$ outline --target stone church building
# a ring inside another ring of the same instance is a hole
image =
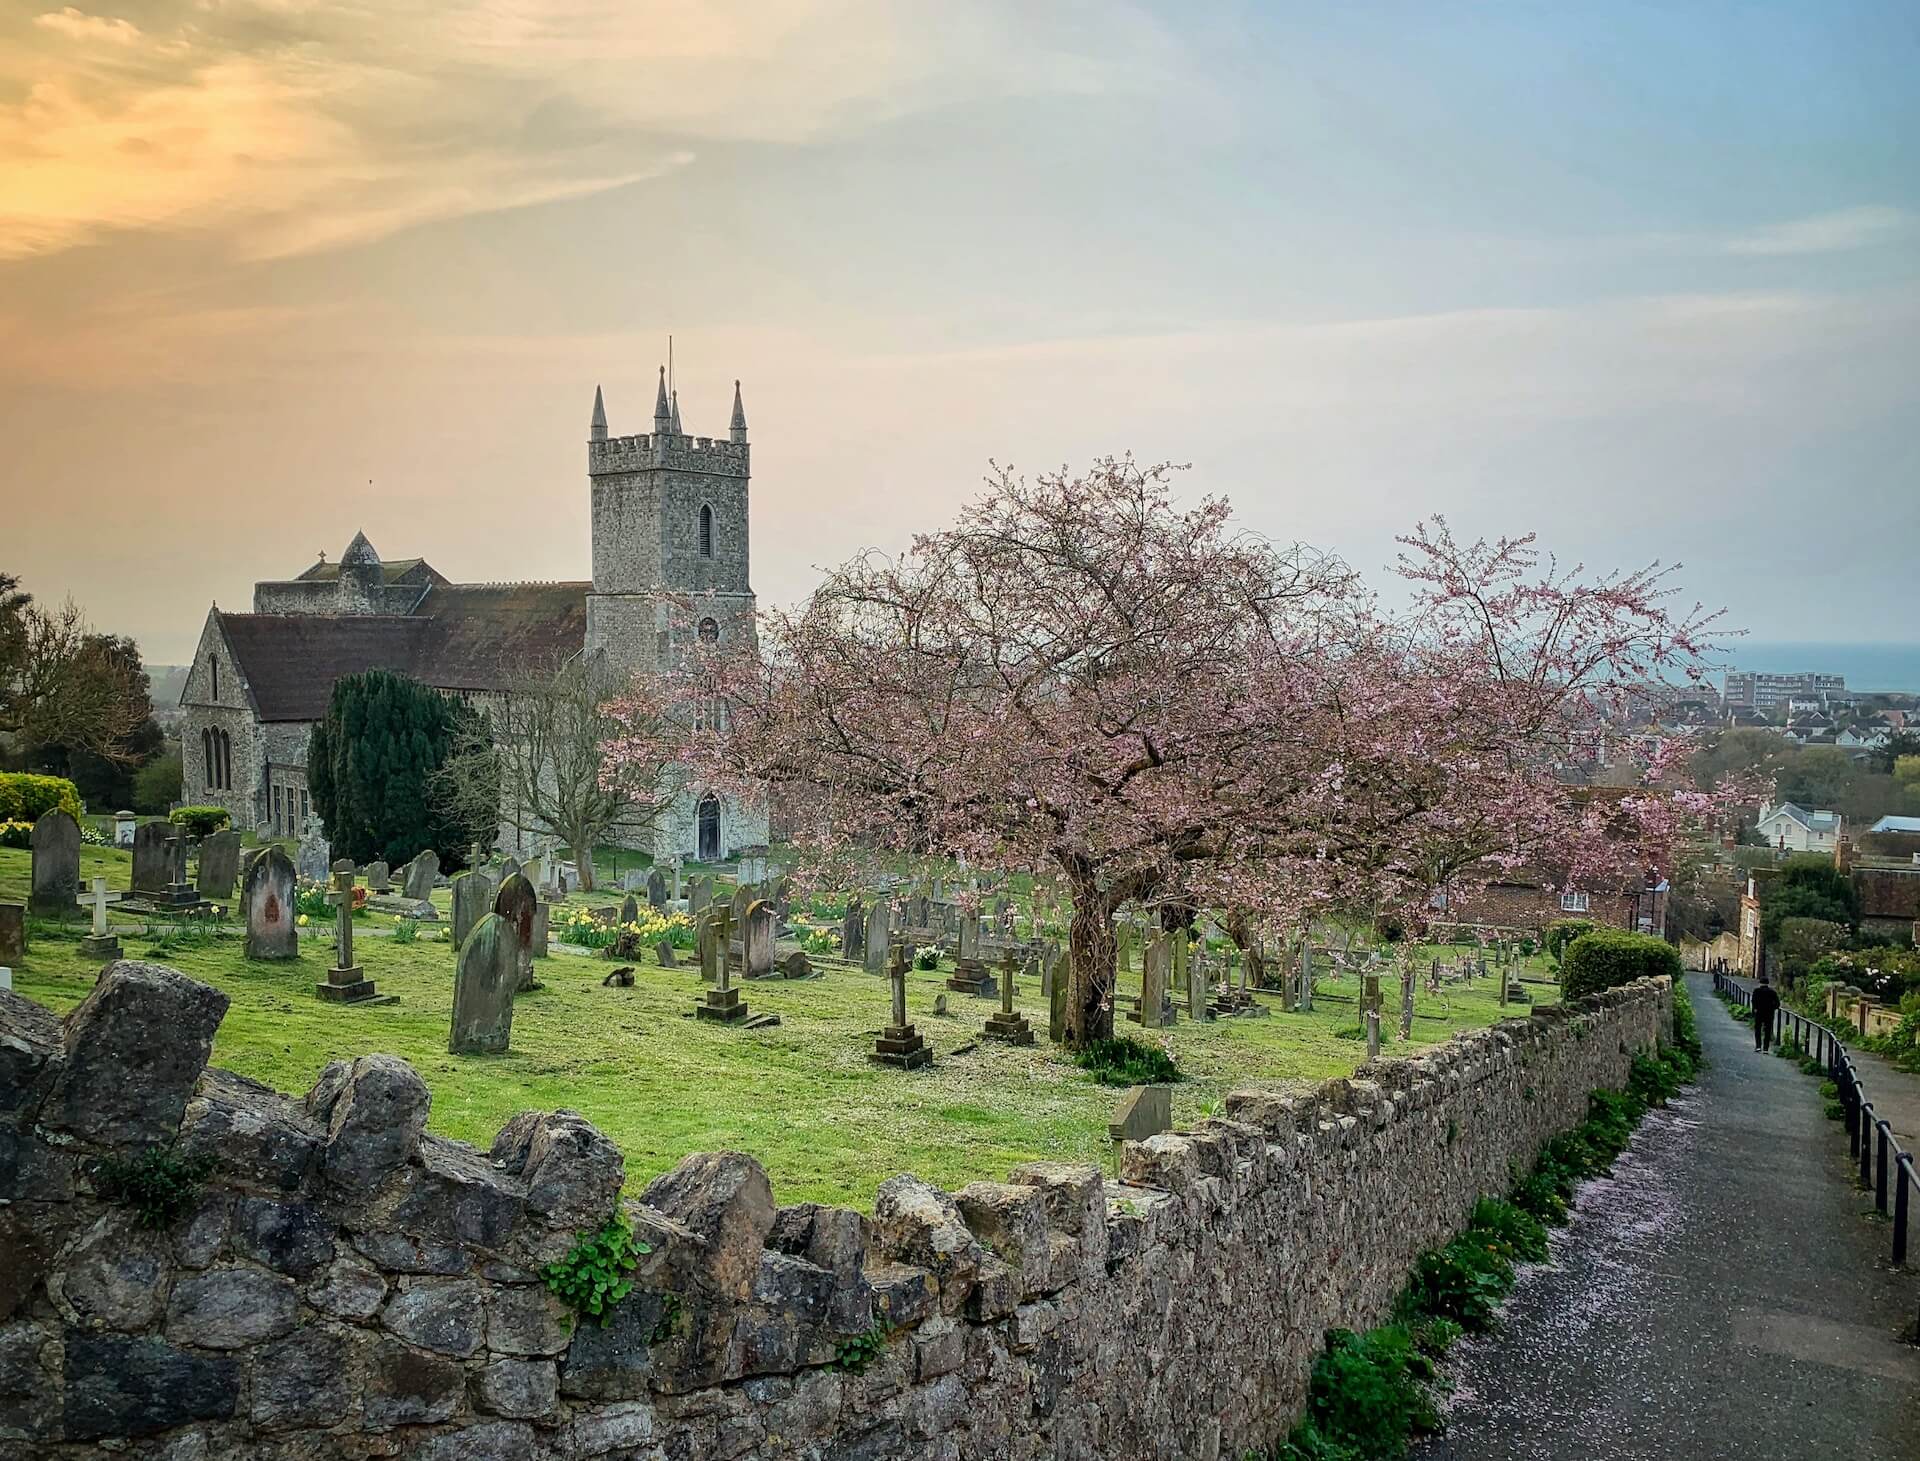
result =
[[[338,562],[318,561],[291,579],[258,582],[251,613],[210,611],[183,692],[183,798],[225,807],[239,824],[273,835],[297,835],[310,811],[306,746],[338,677],[375,668],[394,670],[483,706],[532,674],[550,673],[573,655],[599,655],[617,675],[670,665],[681,634],[722,641],[754,634],[755,598],[749,579],[749,445],[738,381],[726,439],[687,436],[662,369],[651,433],[610,437],[601,392],[596,388],[587,449],[592,541],[590,582],[454,584],[422,558],[383,560],[363,534],[356,534]],[[715,861],[768,840],[767,811],[694,788],[642,836],[653,855]],[[670,617],[668,595],[695,604],[690,630]],[[518,855],[533,851],[527,835],[503,828],[503,843]]]

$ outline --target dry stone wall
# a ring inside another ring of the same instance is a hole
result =
[[[486,1152],[425,1134],[429,1091],[406,1063],[380,1054],[331,1065],[298,1101],[206,1064],[226,996],[158,964],[117,962],[67,1018],[0,992],[0,1456],[306,1461],[380,1456],[493,1461],[930,1458],[1235,1458],[1285,1432],[1326,1329],[1383,1319],[1415,1255],[1458,1229],[1477,1194],[1505,1190],[1511,1168],[1584,1115],[1589,1090],[1623,1084],[1631,1057],[1671,1028],[1670,987],[1651,981],[1517,1021],[1295,1096],[1236,1092],[1225,1118],[1127,1147],[1119,1183],[1091,1168],[1039,1162],[949,1195],[904,1174],[880,1187],[872,1216],[807,1204],[778,1207],[761,1166],[736,1152],[692,1155],[623,1206],[649,1251],[607,1325],[576,1324],[538,1275],[621,1202],[622,1156],[588,1121],[570,1112],[516,1115]],[[97,1195],[99,1159],[166,1142],[216,1163],[193,1203],[160,1230]],[[869,1366],[851,1374],[852,1338],[885,1331]]]

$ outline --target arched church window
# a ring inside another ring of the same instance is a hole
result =
[[[699,543],[701,555],[707,558],[712,558],[714,554],[713,539],[713,512],[710,505],[704,504],[700,507],[699,522]]]
[[[719,635],[719,627],[716,620],[710,616],[700,619],[698,626],[698,638],[705,643],[712,643],[717,642]]]
[[[220,784],[223,790],[232,790],[232,778],[231,742],[229,733],[222,729],[217,732],[221,777]]]
[[[213,732],[209,729],[202,729],[204,784],[210,790],[217,788],[217,766],[215,752],[213,746]]]

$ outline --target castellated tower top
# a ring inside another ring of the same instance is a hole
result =
[[[663,469],[705,473],[730,477],[750,476],[747,428],[740,383],[737,379],[727,438],[689,436],[682,430],[676,391],[669,391],[663,365],[658,380],[652,433],[623,436],[610,436],[603,394],[596,386],[589,438],[589,476]]]

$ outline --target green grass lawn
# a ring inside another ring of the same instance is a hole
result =
[[[233,1002],[217,1039],[214,1061],[294,1095],[305,1091],[326,1062],[382,1050],[412,1061],[433,1088],[432,1131],[485,1147],[505,1119],[521,1109],[568,1107],[582,1112],[623,1147],[633,1188],[695,1151],[724,1148],[751,1152],[769,1168],[780,1201],[816,1200],[869,1208],[878,1182],[907,1170],[949,1189],[1038,1157],[1108,1163],[1106,1124],[1122,1093],[1095,1083],[1048,1047],[1037,981],[1023,982],[1017,1004],[1041,1035],[1036,1048],[1018,1049],[976,1039],[995,1002],[951,995],[952,1017],[932,1015],[948,970],[910,974],[909,1012],[937,1053],[932,1070],[905,1074],[871,1065],[866,1055],[888,1012],[885,981],[835,964],[818,981],[748,983],[745,997],[754,1010],[779,1013],[780,1027],[747,1032],[691,1019],[698,971],[660,969],[643,960],[632,989],[601,988],[608,962],[558,953],[537,965],[544,989],[519,997],[509,1055],[455,1058],[446,1051],[454,957],[441,929],[406,946],[373,932],[392,920],[367,918],[355,954],[395,1005],[345,1008],[317,1000],[313,989],[332,960],[332,935],[316,922],[304,931],[298,962],[258,965],[242,958],[238,930],[155,954],[153,940],[123,931],[127,958],[154,957],[225,991]],[[1226,1020],[1158,1032],[1189,1078],[1173,1093],[1177,1124],[1209,1114],[1231,1086],[1319,1079],[1348,1072],[1364,1058],[1364,1044],[1339,1034],[1354,1027],[1356,980],[1332,980],[1313,1014]],[[33,945],[14,974],[16,991],[63,1012],[84,997],[98,973],[73,940],[35,923]],[[1417,1045],[1500,1018],[1494,982],[1451,988],[1449,1018],[1423,992],[1417,1004]],[[115,889],[127,886],[127,853],[83,848],[83,879],[104,874]],[[0,849],[0,899],[20,899],[28,888],[29,854]]]

